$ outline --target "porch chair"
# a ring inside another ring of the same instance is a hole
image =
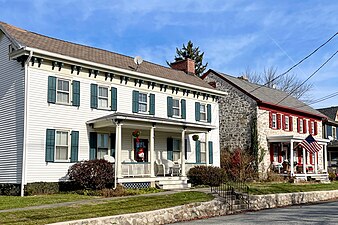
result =
[[[173,170],[172,169],[174,165],[173,161],[165,159],[158,159],[154,161],[156,162],[155,163],[156,175],[162,175],[164,176],[170,174],[168,175],[172,175]]]
[[[105,160],[111,163],[115,163],[115,158],[109,155],[104,155],[104,160]]]

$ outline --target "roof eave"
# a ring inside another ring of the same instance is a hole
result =
[[[0,29],[10,40],[13,45],[14,43],[14,47],[17,49],[20,49],[24,47],[24,46],[20,44],[17,40],[10,35],[3,26],[3,25],[0,24]]]

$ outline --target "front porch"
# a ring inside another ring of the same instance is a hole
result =
[[[145,116],[116,113],[109,116],[90,121],[88,122],[90,133],[103,134],[110,134],[110,139],[106,141],[105,146],[111,146],[103,153],[99,153],[100,149],[100,142],[95,148],[97,152],[96,157],[100,157],[110,155],[110,159],[115,162],[115,172],[116,182],[128,186],[163,186],[175,188],[171,184],[175,184],[177,188],[188,187],[186,174],[190,168],[199,165],[208,165],[213,164],[213,143],[210,139],[210,131],[216,128],[208,124],[190,123],[179,120],[171,119],[167,119]],[[199,141],[194,141],[191,137],[195,134],[199,134]],[[134,131],[139,131],[139,136],[133,136]]]
[[[299,180],[316,180],[323,181],[328,179],[327,146],[328,140],[319,138],[315,138],[318,143],[322,148],[319,152],[313,153],[307,151],[299,145],[306,137],[300,137],[291,135],[289,136],[270,136],[266,139],[268,139],[270,158],[270,169],[275,172],[283,176],[289,176],[294,177]]]

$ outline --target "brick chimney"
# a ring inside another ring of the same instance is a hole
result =
[[[190,75],[195,75],[195,64],[194,60],[187,58],[188,59],[178,61],[176,62],[171,63],[170,65],[172,69],[184,71],[186,73]]]

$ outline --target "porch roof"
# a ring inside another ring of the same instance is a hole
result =
[[[290,142],[291,140],[295,141],[299,141],[299,142],[303,141],[306,137],[307,136],[303,137],[294,135],[272,135],[267,137],[268,142]],[[320,144],[330,143],[329,142],[331,141],[328,139],[324,139],[316,137],[313,138]]]
[[[151,116],[134,114],[120,113],[114,113],[109,115],[90,120],[85,123],[89,125],[93,124],[95,128],[95,124],[98,124],[104,122],[108,125],[112,125],[116,122],[121,121],[127,121],[136,122],[151,123],[165,125],[181,126],[189,128],[202,129],[209,130],[216,129],[217,127],[209,124],[207,123],[197,123],[187,122],[183,120],[179,119],[173,119],[163,118]],[[109,120],[112,123],[107,123]]]

